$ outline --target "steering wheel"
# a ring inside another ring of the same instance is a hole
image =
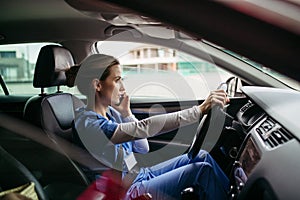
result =
[[[224,111],[218,106],[214,106],[207,114],[203,116],[198,126],[192,143],[187,153],[189,158],[192,159],[196,157],[204,143],[205,148],[204,149],[209,152],[214,146],[218,140],[222,132],[225,122],[226,115]]]
[[[196,130],[196,134],[195,135],[192,143],[187,153],[189,158],[192,159],[196,157],[200,150],[204,142],[205,146],[206,145],[203,149],[209,152],[214,146],[217,142],[222,132],[225,123],[226,113],[220,106],[215,106],[211,108],[207,114],[203,116]],[[230,77],[227,81],[220,84],[217,89],[222,89],[227,92],[228,90],[228,82],[235,77]]]
[[[206,135],[208,131],[211,115],[211,111],[209,111],[209,113],[203,116],[196,130],[196,133],[194,137],[191,145],[189,149],[187,154],[190,160],[191,159],[195,158],[200,150]]]

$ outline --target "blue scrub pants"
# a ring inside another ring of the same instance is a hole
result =
[[[220,200],[227,199],[227,193],[229,189],[229,180],[222,170],[210,155],[202,149],[194,159],[189,159],[186,154],[179,156],[154,166],[147,168],[142,168],[136,178],[127,192],[125,199],[130,199],[146,193],[150,193],[154,200],[162,200],[181,199],[181,191],[184,189],[192,186],[197,193],[200,199],[213,200]]]

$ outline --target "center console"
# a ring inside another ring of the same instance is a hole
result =
[[[261,157],[259,150],[252,138],[249,136],[242,147],[243,150],[240,153],[237,159],[234,164],[233,173],[236,185],[241,187],[245,184],[249,176],[256,165],[259,161]]]
[[[264,116],[264,112],[258,107],[250,101],[241,108],[237,114],[237,118],[240,124],[242,125],[244,134],[247,135],[244,140],[239,152],[235,159],[231,174],[232,176],[232,186],[231,191],[232,199],[236,198],[244,186],[252,172],[255,167],[260,160],[261,159],[261,155],[260,151],[257,146],[254,139],[249,132],[254,125]]]

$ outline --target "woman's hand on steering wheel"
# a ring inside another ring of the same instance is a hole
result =
[[[207,114],[212,107],[217,106],[221,108],[225,108],[224,107],[229,101],[229,97],[228,99],[227,94],[224,90],[220,89],[218,90],[212,91],[209,95],[201,105],[199,105],[199,109],[201,110],[202,115]]]
[[[229,98],[227,96],[226,92],[223,90],[216,90],[211,92],[209,96],[206,99],[200,106],[199,104],[199,110],[200,108],[202,114],[202,118],[196,131],[196,133],[188,152],[188,157],[191,159],[195,158],[200,150],[204,141],[206,136],[210,129],[214,132],[220,132],[221,134],[222,125],[221,126],[216,126],[212,128],[210,126],[210,122],[216,120],[216,124],[221,123],[225,119],[224,112],[221,112],[225,105],[229,102]],[[213,115],[211,111],[213,107],[215,111]]]

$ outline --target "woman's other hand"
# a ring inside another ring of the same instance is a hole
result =
[[[120,100],[119,104],[115,105],[116,104],[112,105],[117,111],[121,113],[122,117],[126,117],[132,115],[130,107],[130,98],[127,94],[125,91],[120,99]]]

